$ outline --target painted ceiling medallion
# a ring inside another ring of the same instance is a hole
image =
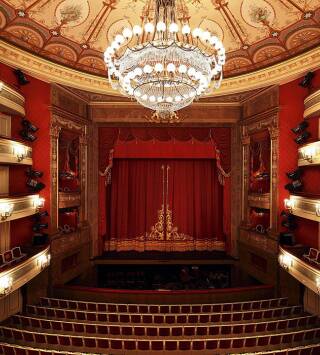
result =
[[[132,28],[124,28],[122,32],[115,35],[114,39],[104,53],[104,58],[108,68],[108,74],[111,85],[126,96],[136,99],[140,104],[155,111],[154,117],[161,122],[168,122],[177,117],[175,111],[190,105],[195,98],[199,98],[206,92],[210,85],[216,89],[220,87],[222,76],[222,69],[225,62],[225,50],[219,38],[207,31],[200,28],[191,29],[188,20],[183,18],[184,13],[177,13],[176,0],[149,0],[144,8],[141,26],[136,24]]]
[[[0,0],[0,38],[45,58],[78,70],[102,76],[105,75],[103,56],[106,42],[112,39],[116,33],[121,33],[123,29],[141,21],[140,16],[146,4],[146,0]],[[224,77],[232,77],[266,67],[302,53],[320,44],[320,0],[187,0],[183,1],[177,0],[177,12],[182,14],[182,18],[188,20],[191,28],[202,27],[222,40],[226,49],[226,64],[224,68]],[[61,54],[57,56],[57,50],[51,51],[61,45]]]

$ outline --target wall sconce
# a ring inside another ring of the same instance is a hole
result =
[[[0,203],[0,216],[1,220],[5,220],[11,216],[13,211],[13,204],[5,203]]]
[[[316,280],[316,285],[318,293],[320,294],[320,277],[317,277]]]
[[[4,83],[2,82],[0,82],[0,92],[1,92],[4,86]]]
[[[5,296],[9,294],[11,292],[12,288],[13,281],[12,277],[8,276],[4,276],[0,278],[0,296]]]
[[[320,217],[320,203],[317,203],[315,207],[316,211],[314,212],[316,212],[316,216],[319,217]]]
[[[302,152],[303,156],[303,159],[307,160],[308,162],[312,163],[314,158],[316,154],[316,152],[315,147],[308,147],[304,148]]]
[[[38,210],[37,211],[44,207],[45,198],[44,200],[44,198],[36,197],[33,202],[34,207]]]
[[[27,155],[27,151],[25,147],[21,145],[15,145],[13,148],[14,155],[17,157],[17,161],[20,162],[24,160],[22,159],[25,159]]]
[[[292,210],[294,207],[294,201],[290,199],[284,199],[284,204],[285,208],[289,210],[289,211],[293,211]]]
[[[283,255],[282,253],[279,257],[279,262],[280,266],[286,270],[288,270],[291,266],[292,268],[293,263],[293,259],[288,255]]]
[[[40,266],[41,270],[42,270],[48,266],[50,265],[51,256],[50,254],[44,255],[44,254],[40,256],[39,255],[37,262],[38,266]]]

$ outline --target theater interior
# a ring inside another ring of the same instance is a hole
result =
[[[295,355],[320,354],[320,0],[0,0],[0,354],[16,355],[101,354],[117,355],[192,354],[272,354]]]

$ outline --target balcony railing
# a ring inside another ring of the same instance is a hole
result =
[[[32,148],[21,143],[8,139],[0,138],[0,164],[15,164],[32,165]]]

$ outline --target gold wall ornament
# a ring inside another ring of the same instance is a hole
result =
[[[178,115],[176,112],[158,112],[156,111],[152,113],[151,116],[144,116],[147,121],[151,123],[170,124],[178,123],[182,121],[183,117]]]

